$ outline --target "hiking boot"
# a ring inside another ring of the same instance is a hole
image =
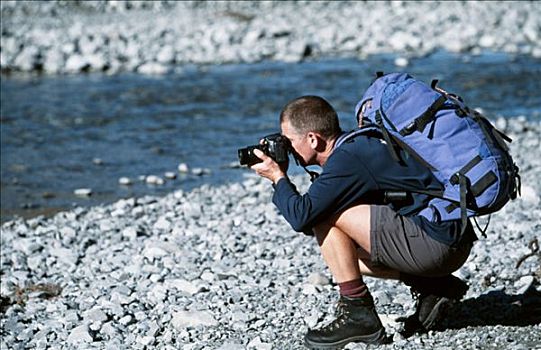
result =
[[[349,343],[356,342],[360,342],[372,344],[384,344],[387,340],[385,330],[375,310],[372,297],[350,298],[341,295],[337,308],[338,314],[336,319],[328,325],[316,330],[309,330],[305,337],[305,346],[311,349],[333,349],[340,348]]]
[[[452,306],[463,297],[468,289],[468,285],[458,278],[452,275],[436,278],[428,278],[416,277],[412,280],[404,281],[406,284],[411,286],[411,290],[413,297],[417,300],[415,313],[404,320],[404,328],[403,335],[407,337],[417,332],[424,332],[434,329]]]

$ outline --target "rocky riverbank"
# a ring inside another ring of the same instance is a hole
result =
[[[271,203],[272,186],[247,171],[245,181],[214,187],[206,185],[189,192],[177,191],[162,198],[148,196],[121,200],[113,204],[62,212],[51,218],[17,219],[1,226],[1,349],[8,349],[146,349],[300,349],[305,330],[330,321],[337,297],[337,291],[320,256],[314,239],[292,231]],[[528,257],[540,237],[541,193],[540,123],[515,118],[496,122],[513,137],[512,153],[522,172],[522,196],[493,216],[486,237],[479,240],[466,264],[456,274],[469,282],[470,288],[462,304],[454,308],[440,330],[404,339],[398,332],[401,326],[398,317],[413,312],[414,303],[407,288],[395,282],[367,278],[383,321],[394,342],[381,349],[477,348],[482,349],[532,349],[541,345],[541,262],[539,254]],[[306,177],[293,178],[300,188],[309,186]],[[363,345],[352,345],[347,348],[362,349]]]
[[[295,62],[320,57],[341,56],[356,57],[384,53],[397,53],[397,65],[407,65],[409,57],[426,55],[441,49],[453,52],[479,53],[486,50],[541,57],[541,5],[534,1],[475,2],[471,1],[413,2],[407,1],[385,2],[344,1],[328,2],[288,1],[262,2],[226,1],[207,2],[193,1],[180,2],[168,1],[94,1],[90,2],[42,1],[2,1],[1,72],[44,72],[49,74],[86,72],[93,71],[113,73],[125,71],[153,74],[165,73],[185,64],[247,63],[268,60]]]

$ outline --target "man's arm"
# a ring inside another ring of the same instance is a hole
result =
[[[334,215],[359,202],[367,191],[375,186],[371,176],[358,159],[347,152],[337,150],[327,162],[320,176],[310,187],[306,194],[300,195],[293,184],[285,177],[279,178],[275,184],[275,192],[273,196],[273,203],[277,206],[281,213],[295,231],[306,232],[312,229],[315,224]]]
[[[288,162],[282,165],[280,165],[271,158],[258,149],[254,149],[254,154],[263,161],[250,167],[257,173],[257,174],[268,179],[273,182],[275,186],[281,178],[286,178],[286,175],[288,166]]]

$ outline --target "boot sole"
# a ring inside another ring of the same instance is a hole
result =
[[[441,319],[446,315],[448,310],[456,303],[456,300],[446,298],[442,298],[442,299],[438,301],[424,321],[422,323],[423,327],[427,330],[431,330],[435,328]]]
[[[375,333],[368,335],[356,336],[347,338],[343,340],[331,343],[321,343],[305,339],[305,346],[310,349],[315,350],[320,350],[339,349],[346,345],[350,343],[362,342],[368,344],[374,344],[378,345],[390,343],[390,340],[387,336],[384,328],[382,328]]]

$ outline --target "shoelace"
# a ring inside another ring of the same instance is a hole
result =
[[[342,311],[340,315],[332,322],[329,324],[321,328],[321,331],[326,333],[327,332],[334,331],[332,330],[338,329],[346,324],[347,320],[347,316],[349,315],[349,311],[342,308]]]
[[[339,317],[341,315],[345,312],[345,308],[346,304],[341,300],[343,299],[339,299],[336,305],[335,312],[335,317]]]
[[[410,291],[412,298],[415,302],[415,315],[417,315],[419,305],[421,302],[422,293],[418,291],[411,288]]]

